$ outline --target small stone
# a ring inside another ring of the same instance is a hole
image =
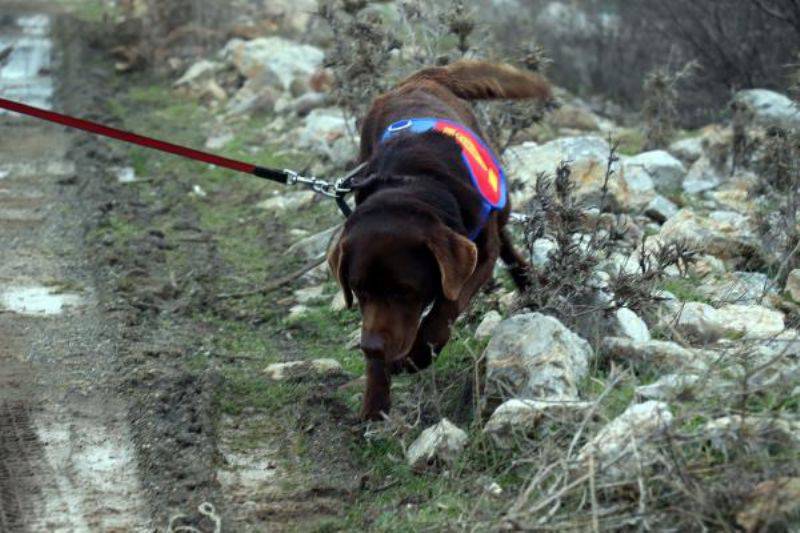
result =
[[[484,432],[490,435],[497,446],[501,448],[513,447],[515,435],[522,438],[535,437],[536,429],[546,420],[557,422],[574,421],[592,406],[592,402],[570,401],[542,401],[522,399],[510,399],[501,404],[492,414],[484,428]]]
[[[462,452],[468,441],[467,434],[444,417],[439,423],[424,430],[408,449],[406,455],[407,462],[413,469],[422,469],[435,463],[451,464]]]
[[[788,276],[785,289],[789,296],[796,302],[800,303],[800,269],[792,270]]]
[[[781,444],[796,448],[800,445],[800,421],[773,416],[768,417],[751,415],[744,419],[739,415],[732,415],[709,421],[701,430],[711,444],[713,448],[726,454],[728,450],[737,449],[743,446],[758,448],[774,447]]]
[[[545,238],[541,238],[534,241],[532,249],[532,255],[531,259],[534,266],[540,269],[545,267],[547,264],[551,255],[557,250],[557,244],[550,239]]]
[[[683,179],[687,172],[683,163],[664,150],[655,150],[653,151],[645,152],[625,160],[625,169],[638,167],[646,171],[659,191],[664,191],[668,192],[676,190],[681,184]]]
[[[584,468],[588,467],[591,458],[593,458],[595,470],[602,479],[621,479],[634,476],[641,468],[646,468],[658,459],[658,453],[652,443],[671,426],[673,416],[666,403],[655,401],[648,401],[643,403],[631,405],[619,416],[599,431],[594,438],[583,447],[578,456],[578,460],[584,464]]]
[[[724,261],[712,255],[706,254],[696,256],[696,260],[689,265],[689,272],[698,278],[703,278],[712,274],[723,275],[728,271]]]
[[[649,217],[657,222],[662,224],[675,215],[679,210],[677,206],[668,199],[660,195],[656,195],[645,208],[645,214]]]
[[[507,311],[511,310],[514,306],[517,300],[517,293],[514,291],[509,291],[500,296],[498,300],[498,303],[501,309],[502,310]]]
[[[665,222],[656,238],[648,241],[649,247],[674,242],[684,242],[697,251],[707,253],[722,259],[732,259],[744,256],[760,256],[762,252],[748,219],[739,213],[716,211],[705,217],[700,215],[689,209],[682,209]]]
[[[489,494],[495,497],[499,497],[503,494],[503,490],[501,486],[495,481],[491,481],[484,486],[484,490]]]
[[[642,166],[629,166],[626,164],[621,172],[621,177],[625,185],[625,194],[620,196],[620,210],[631,211],[638,211],[644,209],[656,195],[654,182],[650,174]]]
[[[270,364],[264,371],[269,378],[278,381],[290,379],[296,379],[320,376],[330,376],[343,374],[343,370],[339,362],[333,359],[325,358],[321,359],[294,361]]]
[[[289,193],[277,194],[256,204],[256,208],[268,211],[274,211],[297,210],[311,205],[314,201],[316,194],[312,191],[299,191]]]
[[[648,400],[653,400],[672,401],[679,397],[692,396],[691,392],[695,384],[700,380],[699,376],[692,374],[669,374],[663,376],[653,383],[646,385],[636,387],[635,392],[638,397]]]
[[[576,185],[575,195],[581,201],[594,204],[598,203],[603,194],[603,187],[610,148],[608,142],[599,136],[581,136],[577,137],[563,137],[541,145],[529,142],[508,148],[508,173],[515,176],[522,189],[512,194],[512,200],[521,206],[534,196],[537,176],[543,172],[552,175],[561,161],[571,161],[572,177]],[[628,205],[631,198],[628,185],[619,171],[609,178],[607,199],[612,209]],[[614,169],[620,171],[618,163]]]
[[[690,168],[682,184],[683,191],[689,194],[696,194],[717,188],[724,180],[722,173],[711,161],[708,157],[702,155]]]
[[[760,304],[766,295],[778,293],[768,275],[758,272],[734,272],[722,274],[719,278],[706,280],[697,288],[697,292],[705,296],[710,300],[717,303]]]
[[[289,247],[286,253],[289,255],[298,255],[307,260],[318,259],[324,257],[329,245],[332,241],[337,233],[341,229],[342,225],[337,225],[310,236],[306,237]]]
[[[714,352],[687,348],[670,341],[653,340],[642,342],[620,337],[606,337],[602,344],[602,354],[619,362],[627,362],[642,363],[651,366],[673,369],[679,368],[691,371],[705,371],[715,356]]]
[[[221,70],[222,66],[219,62],[202,59],[189,67],[183,75],[174,84],[175,87],[185,87],[183,86],[197,87],[209,80],[213,79],[216,74]]]
[[[305,305],[301,304],[298,304],[291,307],[287,316],[285,320],[290,323],[292,323],[302,319],[309,313],[310,309]]]
[[[310,149],[320,155],[326,156],[335,166],[342,166],[348,163],[357,153],[357,130],[354,119],[348,117],[342,109],[336,108],[318,108],[313,110],[304,118],[303,127],[299,129],[297,136],[298,147]]]
[[[787,129],[800,128],[800,109],[797,104],[785,95],[764,89],[751,89],[740,91],[734,98],[734,102],[745,105],[752,111],[754,123],[767,128],[775,126]]]
[[[132,183],[136,181],[136,177],[135,170],[131,167],[116,167],[111,170],[115,173],[118,183]]]
[[[331,301],[330,308],[333,311],[342,311],[347,308],[345,299],[344,294],[341,290],[337,290],[336,294],[334,296]]]
[[[228,130],[224,130],[213,133],[206,141],[205,144],[205,148],[212,150],[218,150],[222,148],[235,139],[235,135],[232,131]]]
[[[475,339],[481,339],[491,337],[496,328],[502,320],[502,316],[496,310],[491,310],[484,315],[484,317],[479,325],[476,329],[475,334]]]
[[[644,342],[651,340],[651,336],[648,328],[645,322],[634,312],[627,308],[623,307],[615,311],[614,316],[614,328],[619,336],[629,338],[635,341]]]
[[[324,292],[325,287],[320,285],[295,290],[293,295],[295,300],[300,304],[306,304],[312,302],[321,298]]]
[[[673,154],[685,162],[692,163],[699,159],[703,154],[703,138],[699,136],[697,137],[692,137],[673,142],[669,147],[669,152]]]
[[[224,89],[214,80],[208,80],[199,91],[199,97],[207,102],[209,101],[213,103],[227,101],[228,95]]]
[[[297,80],[307,83],[308,79],[321,67],[324,57],[324,51],[313,46],[298,43],[281,37],[272,36],[248,40],[236,39],[230,40],[221,53],[224,60],[232,64],[247,79],[260,79],[259,87],[270,86],[287,92]]]
[[[678,312],[675,322],[675,329],[690,338],[703,342],[712,342],[720,338],[739,339],[765,339],[780,333],[785,329],[783,313],[757,305],[729,304],[717,309],[707,304],[699,302],[687,302]]]

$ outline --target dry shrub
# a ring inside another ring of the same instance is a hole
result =
[[[120,4],[121,19],[115,30],[119,45],[112,51],[119,60],[117,67],[120,71],[138,70],[148,66],[162,69],[170,67],[168,59],[189,60],[208,55],[224,43],[227,36],[227,28],[237,10],[213,0],[130,0]]]
[[[762,139],[755,139],[751,141],[754,145],[751,149],[755,151],[754,168],[759,177],[758,187],[753,191],[757,204],[757,212],[758,228],[764,243],[774,258],[773,264],[774,280],[778,286],[783,286],[790,271],[800,266],[800,132],[796,129],[786,129],[778,127],[770,127]],[[791,92],[795,97],[795,102],[800,106],[800,67],[795,65],[791,76],[794,81]]]
[[[642,118],[644,122],[645,143],[644,150],[652,150],[665,147],[673,140],[678,124],[679,118],[680,84],[690,77],[697,68],[697,63],[692,61],[685,64],[682,68],[675,70],[665,67],[659,67],[648,73],[644,80],[643,88],[644,100],[642,108]]]
[[[658,300],[652,295],[671,267],[677,267],[679,272],[685,272],[686,268],[694,259],[694,252],[682,243],[672,243],[649,247],[645,236],[638,242],[632,242],[628,233],[629,221],[626,216],[603,213],[608,192],[608,185],[618,161],[616,153],[617,143],[613,143],[608,157],[600,203],[591,210],[575,198],[575,185],[568,162],[562,162],[556,170],[554,179],[542,174],[537,177],[536,193],[526,208],[526,218],[523,237],[531,262],[534,256],[534,245],[538,239],[547,238],[556,244],[544,267],[532,275],[532,287],[521,297],[519,305],[553,315],[588,338],[595,339],[603,332],[602,322],[614,310],[624,306],[643,313],[651,312]],[[601,264],[616,254],[635,257],[636,272],[620,270],[606,278],[598,274]]]
[[[333,42],[327,53],[325,63],[334,73],[336,102],[358,120],[363,117],[373,99],[405,77],[423,68],[435,65],[445,65],[462,58],[477,58],[492,59],[496,46],[485,27],[478,24],[474,9],[462,0],[432,4],[416,0],[406,0],[398,4],[397,20],[387,21],[387,14],[365,2],[344,2],[340,0],[331,0],[321,3],[318,14],[332,30]],[[476,109],[483,121],[488,138],[500,153],[516,139],[518,133],[533,125],[541,119],[543,110],[540,103],[526,102],[493,102],[477,104]],[[530,44],[510,56],[503,57],[502,61],[514,63],[523,68],[540,70],[548,61],[541,48],[534,44]]]

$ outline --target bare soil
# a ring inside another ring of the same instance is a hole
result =
[[[211,351],[224,335],[204,316],[229,312],[216,298],[217,281],[228,269],[217,244],[225,235],[211,235],[202,227],[201,216],[187,199],[187,181],[149,183],[147,195],[136,185],[120,183],[112,169],[130,164],[125,149],[94,137],[7,115],[0,124],[0,166],[10,173],[0,183],[0,290],[23,290],[22,305],[33,306],[30,294],[44,294],[55,313],[30,315],[7,304],[0,312],[0,337],[8,340],[0,349],[0,530],[61,530],[146,531],[191,526],[203,531],[281,531],[310,530],[342,516],[346,503],[353,500],[361,477],[348,454],[359,438],[353,413],[335,394],[343,378],[320,382],[311,396],[271,411],[223,413],[218,404],[227,384]],[[60,14],[53,17],[55,105],[66,112],[113,124],[120,119],[108,109],[119,87],[110,77],[109,37],[105,30]],[[274,339],[291,359],[305,356],[289,338]],[[264,245],[284,246],[285,235],[278,230]],[[62,307],[57,298],[70,297],[76,305]]]

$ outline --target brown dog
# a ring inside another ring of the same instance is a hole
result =
[[[483,149],[476,157],[496,192],[498,166],[483,143],[476,117],[465,100],[509,98],[551,99],[550,86],[543,77],[508,66],[472,61],[461,61],[446,67],[423,69],[376,99],[361,128],[360,162],[367,164],[354,183],[356,208],[327,259],[340,284],[349,307],[355,293],[363,317],[361,347],[367,359],[367,385],[361,417],[374,420],[390,409],[390,375],[401,370],[415,371],[430,366],[434,353],[439,353],[449,339],[451,325],[479,289],[490,279],[498,255],[502,258],[519,288],[527,286],[527,264],[514,248],[504,227],[511,211],[503,186],[501,202],[491,206],[476,185],[474,168],[467,159]],[[424,130],[432,119],[440,129]]]

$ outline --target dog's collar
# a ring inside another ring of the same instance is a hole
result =
[[[462,124],[445,119],[427,117],[406,119],[395,122],[386,129],[381,137],[381,142],[385,142],[394,136],[404,132],[418,134],[430,131],[435,131],[453,138],[460,147],[463,160],[469,172],[473,185],[481,196],[483,205],[479,223],[469,236],[470,240],[475,240],[483,229],[492,211],[502,209],[507,201],[507,188],[505,175],[492,150],[470,129]]]

